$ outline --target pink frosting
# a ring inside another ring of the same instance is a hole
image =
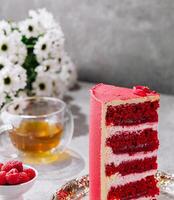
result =
[[[100,162],[101,138],[101,116],[102,104],[95,99],[93,95],[91,95],[90,104],[90,129],[89,127],[90,135],[90,144],[89,150],[90,160],[89,164],[90,178],[90,195],[89,193],[90,198],[88,199],[93,200],[100,200],[101,198],[101,192],[100,173]]]
[[[133,89],[118,87],[110,85],[106,85],[106,84],[101,83],[99,84],[98,84],[91,89],[91,93],[101,102],[106,102],[116,100],[125,100],[134,99],[142,97],[142,96],[135,92],[135,90]],[[151,92],[145,94],[145,96],[158,96],[159,94],[152,91],[149,91]]]

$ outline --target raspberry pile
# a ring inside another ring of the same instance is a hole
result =
[[[11,160],[13,161],[9,161],[3,164],[4,163],[0,163],[0,185],[15,185],[24,183],[29,181],[35,177],[36,175],[34,170],[30,168],[25,168],[23,167],[23,163],[19,161]]]
[[[133,88],[134,94],[144,97],[148,95],[149,94],[156,94],[156,92],[155,91],[151,91],[147,86],[134,86]]]

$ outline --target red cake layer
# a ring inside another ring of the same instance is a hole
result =
[[[153,151],[157,149],[158,149],[159,143],[157,132],[157,131],[154,130],[150,128],[142,130],[135,132],[123,132],[119,134],[114,135],[106,140],[106,146],[107,146],[111,147],[114,154],[118,154],[129,153],[130,155],[135,153],[138,152],[145,151],[143,152]]]
[[[106,116],[106,124],[107,126],[112,125],[116,126],[117,125],[135,125],[148,122],[157,122],[158,120],[157,108],[159,107],[159,101],[157,101],[151,102],[149,101],[147,102],[135,104],[127,104],[116,106],[108,106]]]
[[[157,157],[150,157],[152,158],[147,158],[140,160],[135,160],[123,162],[117,166],[114,165],[114,163],[109,164],[105,166],[105,172],[106,176],[110,176],[116,173],[118,173],[122,175],[123,176],[134,173],[141,173],[146,171],[153,170],[157,169]]]
[[[141,180],[136,182],[132,182],[125,185],[116,187],[111,187],[111,188],[107,196],[107,200],[117,200],[115,199],[124,200],[131,200],[136,199],[142,197],[154,197],[155,200],[155,195],[157,195],[159,194],[159,190],[157,187],[157,182],[154,176],[149,176]]]

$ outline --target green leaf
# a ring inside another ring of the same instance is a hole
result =
[[[25,38],[27,37],[23,35],[22,37],[22,41],[27,47],[28,45],[31,46],[31,44],[34,48],[34,46],[38,40],[38,38],[37,37]]]
[[[30,90],[32,89],[32,83],[35,81],[37,74],[35,71],[36,67],[40,64],[37,61],[35,54],[34,55],[33,51],[28,51],[28,54],[23,65],[23,67],[26,69],[27,73],[27,89]]]

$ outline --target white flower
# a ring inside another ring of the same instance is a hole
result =
[[[12,105],[8,107],[8,111],[11,113],[18,114],[23,114],[25,109],[27,108],[28,104],[28,102],[23,100],[25,99],[24,98],[28,97],[27,96],[26,92],[23,90],[19,90],[21,91],[18,91],[16,95],[13,97],[11,98],[16,102],[12,104],[10,104]]]
[[[11,68],[6,68],[1,74],[1,85],[3,85],[4,91],[8,93],[12,92],[16,92],[19,89],[18,84],[15,79],[14,77],[16,77],[16,74],[14,74],[14,70],[13,72]]]
[[[12,23],[11,21],[11,28],[14,30],[18,30],[18,23],[13,21]]]
[[[16,102],[8,106],[8,112],[12,114],[22,114],[23,112],[23,110],[21,102]],[[12,99],[15,100],[15,99],[16,98]]]
[[[8,36],[6,35],[9,35],[11,32],[11,27],[9,23],[4,20],[0,21],[0,34]]]
[[[35,72],[36,72],[38,76],[41,76],[45,74],[43,73],[47,73],[46,68],[44,66],[40,65],[36,67]]]
[[[19,97],[17,98],[12,99],[15,101],[15,102],[8,107],[8,112],[9,112],[13,114],[23,114],[25,109],[27,108],[28,104],[28,102],[24,101],[23,98]]]
[[[37,67],[35,70],[38,74],[43,73],[55,73],[60,71],[61,67],[61,66],[58,61],[59,60],[53,59],[48,59],[50,60],[46,60],[42,62],[42,65],[38,66]]]
[[[40,62],[40,63],[47,59],[56,59],[61,58],[63,49],[64,47],[64,39],[63,34],[62,34],[57,30],[50,30],[52,31],[48,31],[45,35],[40,37],[34,47],[34,52],[37,58],[38,62]]]
[[[20,82],[20,88],[18,89],[24,89],[26,85],[27,80],[27,76],[26,71],[24,68],[19,65],[15,65],[14,68],[16,74]]]
[[[3,88],[4,92],[9,93],[11,95],[10,93],[16,93],[19,89],[23,89],[26,85],[26,78],[25,69],[24,69],[20,66],[16,66],[18,65],[11,67],[6,67],[0,74],[0,84]]]
[[[53,74],[51,78],[52,82],[53,91],[52,95],[60,98],[63,98],[64,94],[65,94],[66,90],[67,89],[65,84],[64,83],[61,79],[61,78],[58,77],[57,74]]]
[[[62,56],[63,51],[64,47],[64,36],[62,32],[58,29],[52,29],[54,30],[50,30],[47,34],[46,36],[49,40],[51,44],[51,48],[50,57],[53,58],[61,58]]]
[[[49,59],[42,62],[43,67],[44,66],[46,70],[46,71],[55,72],[60,71],[60,68],[61,66],[58,60],[56,59]]]
[[[28,97],[26,90],[24,89],[25,90],[20,90],[17,95],[17,98],[24,98]]]
[[[58,48],[58,47],[61,48],[64,46],[64,41],[65,41],[63,32],[59,29],[51,29],[51,30],[47,32],[47,36],[54,46]]]
[[[48,73],[46,74],[37,76],[36,80],[33,84],[33,92],[38,96],[55,96],[61,98],[62,98],[66,90],[66,87],[63,81],[59,78],[57,74],[50,73],[49,75]]]
[[[29,16],[34,19],[37,20],[44,29],[45,31],[49,29],[56,28],[60,28],[59,24],[55,22],[53,15],[50,13],[45,9],[38,9],[37,11],[31,10],[29,12]]]
[[[27,97],[27,94],[25,90],[19,90],[16,95],[17,98],[23,98]]]
[[[37,37],[41,34],[43,34],[44,30],[43,32],[42,27],[40,27],[37,20],[29,18],[30,19],[27,19],[19,23],[19,29],[23,36],[24,35],[26,38]]]
[[[32,85],[33,89],[33,92],[36,94],[34,95],[41,96],[51,96],[52,94],[52,85],[51,80],[49,74],[47,76],[45,75],[41,75],[37,76],[35,81]]]
[[[40,37],[37,42],[35,46],[34,47],[34,52],[37,58],[38,62],[42,62],[43,60],[48,58],[51,51],[51,46],[50,42],[47,37],[43,36],[45,37]]]
[[[77,80],[77,73],[76,68],[72,61],[71,62],[70,56],[69,58],[66,54],[64,58],[63,57],[62,69],[60,74],[60,78],[64,81],[66,85],[69,89],[73,88],[73,87],[75,84]]]
[[[12,54],[14,54],[15,48],[14,42],[12,41],[10,37],[5,37],[7,36],[0,35],[0,55],[3,56],[7,57]]]
[[[22,65],[24,62],[27,54],[27,50],[25,45],[22,43],[21,39],[22,37],[20,33],[16,31],[14,31],[8,36],[4,36],[0,35],[0,55],[5,57],[9,59],[13,64],[17,64]]]
[[[2,107],[2,106],[6,101],[6,94],[2,91],[0,91],[0,107]]]
[[[5,69],[6,68],[12,68],[12,64],[6,57],[0,56],[0,74],[1,72],[1,71]]]
[[[22,36],[19,32],[15,31],[10,35],[10,36],[13,41],[15,48],[14,46],[15,50],[14,53],[9,55],[9,59],[12,63],[22,65],[24,62],[26,58],[27,54],[27,49],[26,47],[21,40]]]

